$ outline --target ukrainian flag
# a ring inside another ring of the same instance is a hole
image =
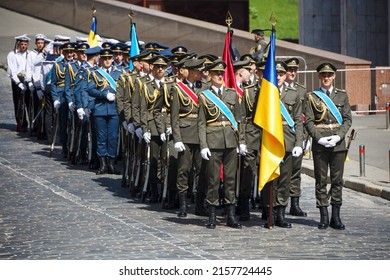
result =
[[[92,23],[88,38],[88,44],[91,46],[89,47],[94,47],[98,46],[97,31],[97,21],[95,16],[93,16]]]
[[[263,188],[265,184],[279,177],[280,173],[279,166],[285,155],[284,139],[282,121],[282,117],[280,107],[280,98],[277,79],[275,60],[275,33],[273,29],[270,39],[270,45],[268,57],[265,67],[263,79],[262,78],[260,93],[258,99],[257,105],[255,110],[254,123],[262,128],[262,135],[261,150],[258,187],[259,191]]]

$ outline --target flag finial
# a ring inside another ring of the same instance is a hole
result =
[[[92,11],[92,15],[95,16],[96,12],[96,9],[93,3]]]
[[[134,12],[131,8],[131,6],[128,14],[128,15],[131,21],[133,20],[133,17],[135,13]]]
[[[272,13],[269,19],[269,20],[272,26],[272,30],[275,31],[275,27],[277,22],[277,19],[273,12]]]
[[[233,19],[229,11],[228,12],[226,16],[225,21],[228,26],[229,29],[232,23],[233,23]]]

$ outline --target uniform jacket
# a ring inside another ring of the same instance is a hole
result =
[[[96,66],[92,66],[87,63],[85,67],[81,67],[77,73],[75,80],[74,91],[74,100],[76,109],[83,108],[83,109],[87,108],[91,110],[94,108],[94,97],[90,96],[88,93],[92,88],[94,85],[94,83],[91,83],[92,76],[92,72],[98,68]],[[87,88],[90,86],[91,88]]]
[[[143,77],[140,77],[136,78],[134,86],[134,92],[131,98],[131,111],[132,117],[131,117],[134,124],[135,128],[137,128],[141,127],[141,98],[143,98],[143,84],[152,80],[153,78],[152,76],[148,74]]]
[[[346,150],[345,136],[352,124],[352,118],[350,105],[348,95],[346,91],[335,88],[334,87],[329,97],[338,108],[343,120],[341,127],[325,128],[319,128],[318,125],[328,125],[332,126],[337,124],[337,120],[319,97],[312,92],[307,93],[305,97],[305,114],[306,120],[305,125],[309,135],[313,138],[312,151],[342,151]],[[323,137],[330,136],[333,135],[339,135],[341,139],[336,145],[335,147],[327,148],[322,145],[318,144],[318,140]]]
[[[254,124],[253,121],[256,105],[257,98],[260,90],[260,87],[258,83],[252,84],[246,87],[245,87],[243,96],[242,101],[242,108],[244,108],[243,112],[245,120],[244,124],[245,126],[244,131],[245,129],[245,141],[248,149],[259,150],[261,143],[261,128]]]
[[[115,93],[108,83],[106,79],[99,73],[95,70],[92,74],[92,78],[90,83],[88,86],[89,91],[89,95],[95,98],[95,103],[93,113],[94,116],[108,116],[117,115],[116,102],[115,100],[111,101],[108,100],[107,97],[108,92]],[[111,72],[109,74],[116,82],[121,74],[121,71],[112,66]]]
[[[206,98],[202,92],[199,99],[200,109],[199,107],[198,127],[200,146],[201,149],[205,148],[214,149],[236,148],[241,143],[245,143],[244,136],[244,132],[242,129],[240,135],[231,125],[223,126],[211,126],[206,124],[217,122],[225,122],[229,120],[222,114],[218,108]],[[242,116],[237,92],[233,89],[223,87],[222,99],[220,98],[231,111],[236,121],[242,123]],[[217,95],[210,87],[210,91]]]
[[[132,117],[131,103],[131,99],[135,89],[135,84],[138,73],[126,73],[122,74],[118,80],[118,84],[116,98],[116,104],[119,117],[121,122],[125,121],[128,123],[131,121]]]
[[[59,100],[61,104],[66,102],[65,89],[65,79],[67,68],[67,64],[72,62],[71,61],[67,61],[64,59],[59,62],[54,63],[53,68],[51,72],[51,93],[53,101],[58,100]]]
[[[285,148],[286,152],[292,152],[293,148],[297,146],[303,147],[303,134],[302,111],[302,105],[298,94],[295,88],[288,87],[284,85],[280,95],[280,99],[283,103],[292,119],[294,121],[295,133],[292,129],[286,122],[282,116],[284,137]]]
[[[198,123],[198,118],[196,117],[199,113],[199,101],[197,105],[182,89],[180,89],[175,82],[175,84],[172,88],[171,113],[171,120],[172,130],[174,142],[181,142],[189,144],[199,144]],[[194,83],[195,86],[193,91],[198,98],[201,91],[207,87],[206,84],[199,81]],[[182,83],[186,84],[186,80]]]

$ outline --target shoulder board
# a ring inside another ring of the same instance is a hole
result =
[[[299,87],[306,89],[307,88],[303,85],[299,83],[295,82],[294,84]]]
[[[297,89],[293,87],[287,86],[286,87],[286,92],[288,90],[297,91]]]
[[[253,84],[248,85],[243,88],[248,89],[256,86],[257,85],[253,83]]]
[[[148,78],[143,81],[143,83],[146,84],[144,85],[149,84],[155,80],[153,80]]]
[[[346,92],[346,90],[342,89],[335,88],[335,91],[338,92]]]

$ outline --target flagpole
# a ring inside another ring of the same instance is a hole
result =
[[[273,205],[273,193],[277,186],[276,185],[276,179],[274,179],[269,185],[269,208],[268,223],[268,227],[271,231],[272,230],[274,221],[273,220],[274,216]],[[277,21],[276,18],[273,13],[272,13],[269,20],[271,22],[272,28],[272,33],[270,34],[274,34],[276,32],[275,27]],[[270,58],[273,59],[275,58]]]

